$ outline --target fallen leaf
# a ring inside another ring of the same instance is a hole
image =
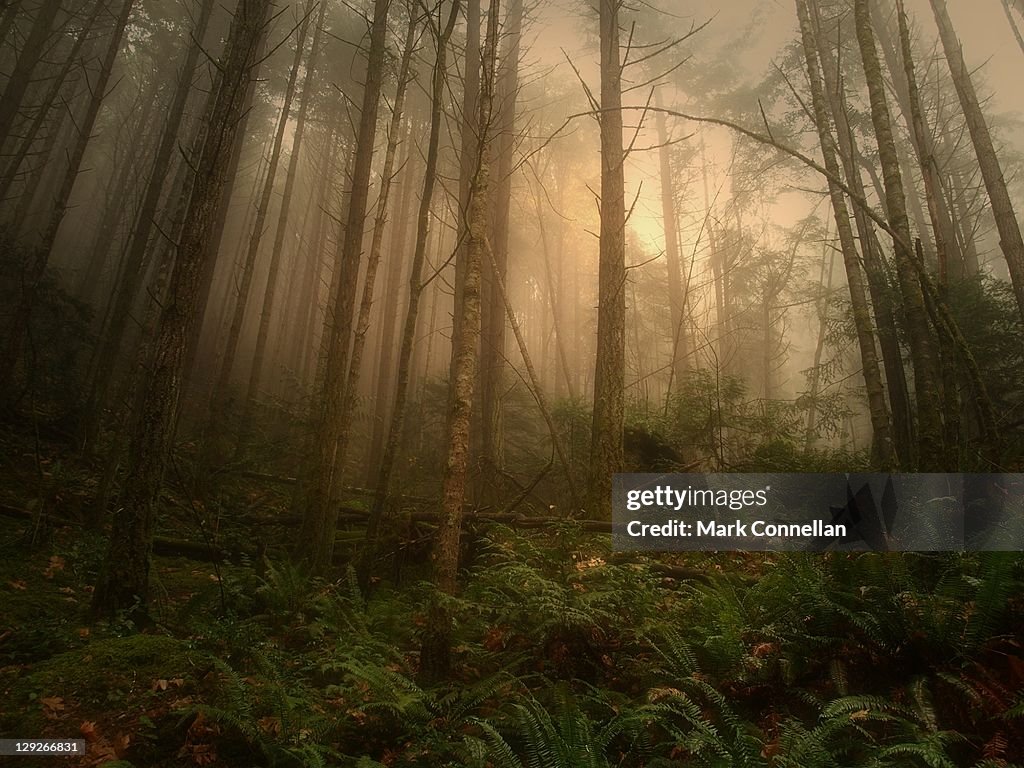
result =
[[[21,580],[16,581],[7,581],[8,585],[13,589],[23,591],[27,589],[27,586],[25,582]]]
[[[165,679],[159,679],[154,682],[152,686],[152,690],[156,691],[157,690],[164,691],[168,689],[168,681]]]
[[[80,733],[90,742],[94,741],[98,736],[95,721],[83,721],[79,728]]]
[[[77,632],[78,636],[84,638],[90,636],[90,630],[88,627],[78,628]]]
[[[44,572],[44,576],[49,579],[52,579],[56,572],[63,570],[65,566],[65,560],[61,557],[57,555],[52,555],[49,560],[49,565]]]
[[[44,714],[47,718],[56,719],[57,713],[66,709],[64,701],[61,697],[43,697],[39,699],[44,708]]]

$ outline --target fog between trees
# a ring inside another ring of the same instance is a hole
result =
[[[342,505],[362,488],[367,533],[351,559],[365,581],[402,497],[433,499],[435,583],[455,592],[464,508],[608,518],[611,473],[625,469],[841,471],[852,468],[995,471],[1020,468],[1024,291],[1019,74],[1024,71],[1024,11],[1019,2],[920,0],[885,0],[649,4],[444,1],[155,3],[139,0],[9,2],[2,11],[3,375],[5,418],[19,430],[47,429],[68,439],[97,472],[85,518],[111,528],[110,553],[94,599],[98,611],[146,610],[152,541],[168,483],[212,506],[226,480],[245,472],[294,477],[292,550],[317,573],[339,562],[334,538]],[[437,604],[423,662],[446,668],[448,619]]]

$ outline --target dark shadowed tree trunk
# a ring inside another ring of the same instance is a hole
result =
[[[120,505],[113,519],[111,538],[104,565],[93,596],[93,609],[96,614],[109,616],[120,610],[130,611],[139,621],[147,618],[152,541],[156,518],[156,507],[177,418],[184,351],[198,313],[199,284],[203,259],[213,257],[205,246],[215,219],[232,147],[244,104],[250,69],[254,66],[271,0],[240,0],[234,15],[223,56],[219,64],[221,76],[216,98],[211,100],[205,119],[207,133],[200,156],[194,162],[195,171],[188,209],[177,245],[176,261],[161,314],[160,329],[153,343],[145,385],[141,387],[130,430],[128,461]]]
[[[61,8],[62,0],[43,0],[38,9],[29,32],[19,52],[15,65],[8,78],[0,98],[0,145],[6,142],[19,115],[20,106],[32,80],[32,73],[42,54],[46,43],[50,36]]]
[[[192,33],[192,40],[181,68],[173,97],[165,115],[162,133],[154,155],[148,182],[138,213],[124,261],[122,276],[115,289],[108,326],[102,335],[86,400],[84,442],[88,445],[97,428],[118,355],[122,347],[132,308],[140,289],[144,275],[144,264],[156,223],[157,212],[179,136],[207,28],[214,8],[214,0],[203,0]]]
[[[414,7],[410,6],[410,15],[398,74],[396,93],[389,128],[375,218],[358,316],[355,326],[342,406],[337,418],[340,426],[338,431],[334,473],[336,477],[335,484],[340,485],[344,472],[350,442],[352,421],[357,405],[362,368],[362,362],[374,298],[376,276],[381,258],[383,234],[385,228],[396,155],[402,127],[402,120],[406,91],[409,80],[418,20]]]
[[[108,94],[107,87],[129,18],[134,4],[134,0],[123,0],[106,48],[95,82],[90,83],[91,94],[85,114],[76,125],[78,134],[68,155],[67,165],[39,243],[32,250],[26,259],[21,277],[21,293],[19,305],[15,311],[8,341],[8,353],[6,357],[6,374],[0,374],[0,392],[7,390],[21,356],[21,348],[30,325],[30,317],[39,286],[43,278],[78,175],[104,99]]]
[[[327,4],[326,0],[320,0],[320,7],[317,17],[305,74],[282,198],[268,270],[268,276],[264,294],[245,401],[241,421],[242,434],[239,439],[239,447],[243,449],[246,435],[251,428],[251,421],[263,374],[264,358],[273,315],[282,256],[297,175],[300,153],[302,148],[310,102],[316,85],[316,69],[320,51],[322,32]],[[303,30],[298,43],[300,50],[304,44],[305,34]],[[311,6],[307,11],[307,15],[313,11]]]
[[[897,323],[892,291],[872,224],[861,206],[854,206],[853,213],[859,239],[862,258],[884,369],[892,423],[894,448],[901,467],[914,466],[915,456],[913,418],[901,346],[897,333]],[[822,27],[818,0],[812,0],[809,5],[813,18],[818,55],[820,60],[825,94],[838,139],[837,149],[849,186],[854,193],[864,198],[864,187],[860,169],[860,152],[848,118],[843,84],[837,62]]]
[[[297,34],[295,54],[290,69],[266,175],[257,208],[244,260],[231,322],[229,327],[223,356],[211,398],[206,440],[209,447],[221,439],[221,433],[228,407],[231,379],[255,272],[256,263],[265,230],[265,225],[271,204],[285,135],[289,121],[291,105],[294,95],[312,11],[312,2],[308,2]],[[268,278],[268,285],[273,288],[275,276],[272,272]],[[207,454],[210,459],[217,455],[214,450]],[[262,344],[265,348],[266,336],[264,331]],[[258,351],[262,358],[262,348]]]
[[[89,15],[83,23],[79,32],[45,95],[30,124],[22,137],[13,158],[6,168],[0,183],[0,200],[5,200],[10,189],[18,175],[18,171],[28,155],[42,127],[51,113],[70,73],[73,66],[79,63],[79,55],[84,44],[92,34],[99,14],[106,6],[103,0],[95,0]]]
[[[679,386],[687,369],[687,355],[688,351],[686,321],[686,303],[687,297],[679,239],[678,220],[676,211],[675,188],[671,164],[671,155],[665,114],[659,111],[655,117],[659,147],[662,222],[665,240],[665,254],[668,279],[668,289],[672,342],[671,369],[675,385]],[[656,105],[661,106],[661,90],[656,90]]]

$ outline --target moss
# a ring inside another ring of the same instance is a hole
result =
[[[166,705],[169,710],[173,701],[190,695],[213,666],[210,655],[194,649],[187,643],[169,637],[153,635],[134,635],[126,637],[96,641],[83,648],[58,655],[37,665],[30,673],[14,682],[5,698],[9,705],[1,720],[8,730],[31,733],[42,733],[49,721],[72,715],[79,721],[94,718],[113,711],[129,716]],[[47,712],[43,699],[51,700],[60,698],[62,710]]]

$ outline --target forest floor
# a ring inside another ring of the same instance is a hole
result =
[[[151,573],[154,626],[141,634],[126,620],[94,623],[87,615],[91,591],[104,555],[105,536],[80,524],[97,476],[56,441],[45,443],[6,433],[0,490],[3,508],[28,510],[44,498],[43,512],[61,520],[33,528],[32,519],[0,515],[0,736],[86,739],[87,753],[79,758],[33,758],[31,766],[540,766],[936,766],[993,768],[1024,764],[1024,561],[1019,554],[798,556],[723,554],[680,556],[670,562],[704,574],[700,580],[667,578],[647,560],[616,562],[606,537],[585,534],[572,524],[526,534],[496,525],[484,531],[451,609],[456,619],[451,679],[428,684],[418,678],[419,639],[431,597],[424,543],[406,551],[408,559],[366,597],[344,565],[328,579],[309,579],[274,546],[254,561],[218,563],[157,555]],[[287,492],[240,480],[211,509],[171,485],[159,536],[225,546],[259,537],[284,542],[290,529],[268,523],[287,509]]]

